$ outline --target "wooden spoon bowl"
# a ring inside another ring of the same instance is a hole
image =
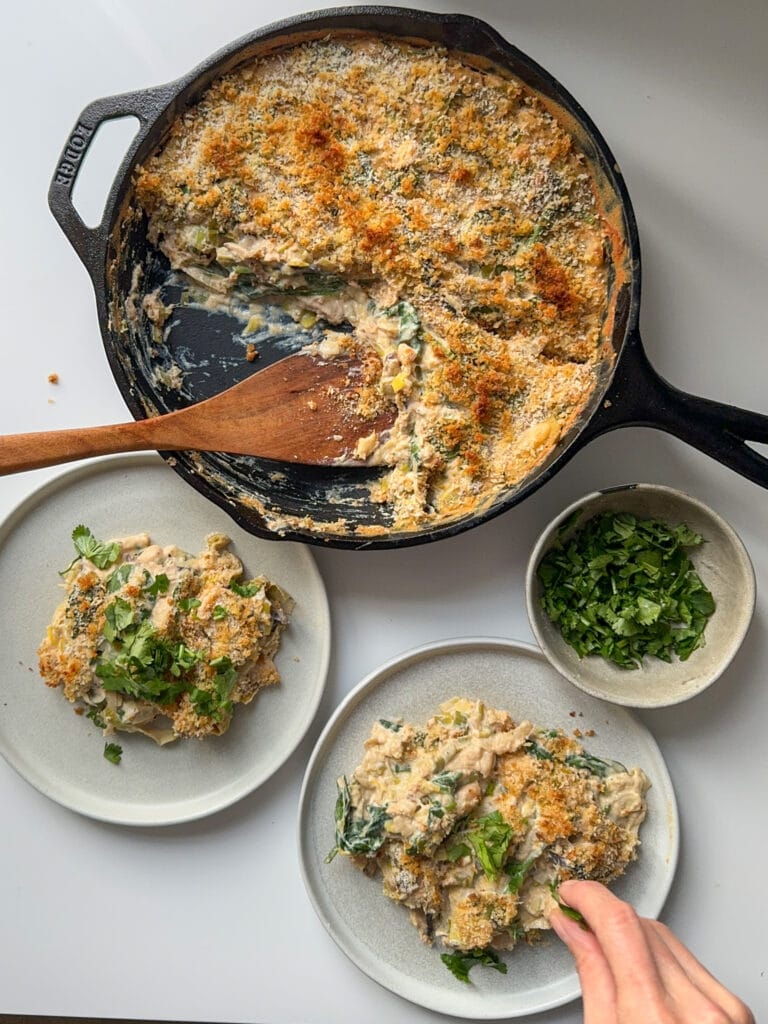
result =
[[[0,476],[94,456],[123,452],[149,450],[176,451],[187,450],[224,452],[313,465],[364,466],[354,454],[358,440],[375,432],[378,437],[393,424],[396,413],[394,406],[378,406],[370,411],[362,411],[361,394],[367,379],[367,368],[357,359],[336,359],[325,363],[301,352],[274,363],[218,395],[190,407],[161,416],[125,423],[79,429],[0,436]]]

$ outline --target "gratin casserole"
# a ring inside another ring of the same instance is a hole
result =
[[[91,558],[80,554],[63,574],[66,598],[56,611],[38,652],[41,676],[49,687],[62,687],[63,695],[108,735],[117,731],[143,733],[162,745],[182,737],[203,737],[225,733],[237,703],[249,703],[262,688],[280,681],[274,660],[294,602],[281,588],[264,577],[242,580],[243,565],[228,548],[230,539],[222,534],[210,534],[205,550],[195,557],[175,546],[152,545],[146,532],[106,544],[95,542],[86,528],[78,526],[73,536],[79,551],[89,551]]]
[[[250,319],[258,322],[265,303],[280,302],[302,327],[322,329],[311,348],[322,359],[361,353],[376,369],[377,386],[360,396],[363,413],[394,405],[398,416],[391,431],[363,438],[353,456],[389,467],[372,487],[371,496],[391,509],[393,528],[404,531],[436,525],[475,512],[529,475],[576,420],[613,355],[607,342],[613,235],[602,209],[596,179],[574,138],[539,97],[513,77],[472,65],[458,53],[379,37],[329,37],[270,52],[215,82],[173,125],[165,144],[136,171],[136,197],[149,217],[149,237],[212,304],[248,305]],[[161,327],[168,312],[148,295],[142,312]]]
[[[476,701],[458,697],[441,705],[438,713],[423,728],[398,719],[374,722],[362,761],[349,776],[340,778],[336,814],[336,844],[328,859],[341,852],[369,876],[382,876],[384,894],[407,907],[423,941],[462,950],[508,949],[550,927],[548,919],[556,904],[554,893],[559,882],[570,878],[593,879],[606,883],[617,879],[637,854],[640,827],[646,813],[645,794],[650,783],[642,770],[592,756],[560,730],[545,730]]]

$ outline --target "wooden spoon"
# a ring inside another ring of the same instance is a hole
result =
[[[376,431],[377,435],[392,425],[396,411],[391,408],[367,419],[356,412],[358,391],[363,381],[363,368],[357,360],[317,361],[306,354],[296,354],[274,363],[218,395],[184,409],[161,416],[125,423],[87,428],[0,436],[0,475],[42,467],[93,456],[132,451],[151,450],[175,451],[180,450],[211,451],[258,456],[274,460],[320,465],[342,462],[346,466],[364,464],[353,457],[357,440]]]

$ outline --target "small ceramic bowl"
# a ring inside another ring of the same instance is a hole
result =
[[[586,495],[559,514],[543,531],[531,554],[526,575],[527,610],[532,630],[543,652],[558,671],[584,692],[617,704],[635,707],[663,707],[683,702],[709,687],[730,664],[745,636],[753,614],[755,602],[755,575],[748,553],[737,534],[717,513],[695,498],[672,488],[651,484],[629,484]],[[599,656],[581,657],[569,646],[541,607],[542,586],[536,571],[541,559],[557,540],[566,539],[599,512],[626,512],[676,525],[683,522],[704,537],[706,543],[687,551],[697,572],[714,597],[716,608],[706,625],[704,646],[695,650],[685,662],[673,657],[671,664],[647,655],[637,670],[626,670]]]

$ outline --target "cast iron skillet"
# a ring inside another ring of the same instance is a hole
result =
[[[233,349],[233,336],[240,328],[219,317],[183,309],[165,342],[153,341],[150,323],[142,316],[137,327],[119,327],[135,264],[142,266],[141,295],[163,282],[168,266],[146,240],[146,221],[132,202],[132,170],[158,146],[177,114],[194,102],[213,80],[256,55],[288,42],[335,32],[365,32],[432,41],[512,72],[565,117],[600,179],[621,238],[613,261],[623,266],[614,286],[611,342],[616,356],[578,423],[522,483],[502,493],[490,506],[449,524],[406,533],[392,530],[382,509],[368,500],[365,474],[270,463],[262,460],[214,454],[161,453],[181,476],[253,534],[340,547],[398,547],[441,539],[461,532],[507,510],[537,489],[593,438],[623,425],[642,425],[669,431],[763,487],[768,487],[768,461],[744,442],[768,442],[768,417],[683,393],[663,380],[650,366],[639,337],[640,253],[636,223],[623,178],[606,143],[583,109],[552,76],[482,21],[463,15],[446,15],[389,7],[350,7],[300,15],[271,25],[229,45],[178,81],[147,90],[96,100],[82,112],[65,146],[50,187],[49,207],[90,274],[95,290],[101,332],[112,372],[135,418],[176,409],[223,389],[257,369]],[[136,116],[140,127],[110,190],[100,226],[86,228],[71,202],[72,188],[84,156],[100,123],[128,115]],[[376,536],[339,527],[321,535],[281,520],[285,514],[331,523],[343,515],[352,526],[386,528]],[[185,369],[183,390],[165,387],[153,373],[158,360],[177,360]],[[305,342],[277,314],[277,342],[269,362]],[[156,351],[151,362],[149,350],[154,342]]]

